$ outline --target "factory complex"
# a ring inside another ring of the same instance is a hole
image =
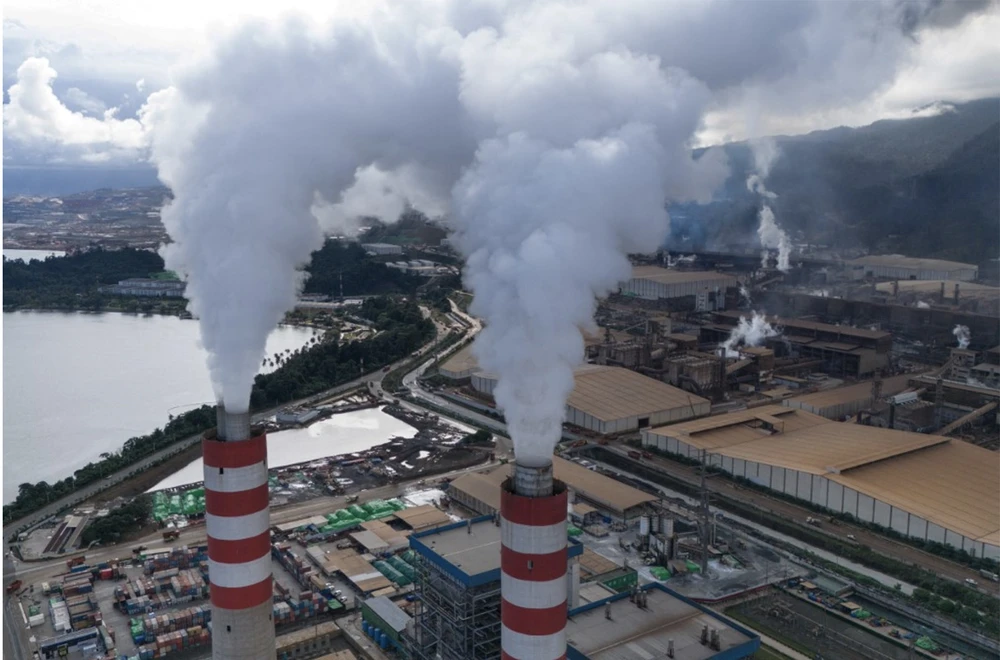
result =
[[[581,500],[592,503],[609,514],[625,520],[637,518],[645,505],[656,500],[654,496],[613,479],[599,472],[588,469],[575,462],[556,456],[552,460],[555,478],[563,482]],[[501,484],[510,476],[512,467],[507,465],[482,473],[470,473],[453,480],[449,486],[449,496],[456,501],[477,514],[492,514],[500,510]]]
[[[872,523],[909,537],[949,545],[977,557],[1000,559],[1000,510],[989,496],[1000,482],[1000,464],[989,450],[937,435],[926,435],[834,421],[797,409],[779,406],[766,406],[643,431],[643,445],[666,453],[706,462],[735,477],[840,514],[845,513],[862,522]]]
[[[591,576],[581,589],[582,544],[569,540],[565,578],[559,582],[562,621],[557,622],[564,640],[565,657],[580,660],[610,658],[642,660],[658,657],[688,659],[749,657],[761,644],[757,635],[658,583],[639,589],[634,582],[617,590],[608,586],[614,578],[608,574]],[[507,599],[508,587],[501,574],[501,528],[498,516],[485,516],[411,536],[411,544],[423,561],[415,592],[423,606],[413,625],[414,657],[475,660],[499,657],[499,632],[502,625],[501,598]],[[589,601],[583,593],[598,595]],[[509,657],[550,657],[523,655]]]

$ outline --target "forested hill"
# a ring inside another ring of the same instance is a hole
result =
[[[778,220],[797,240],[874,251],[902,252],[916,256],[948,258],[978,263],[998,256],[1000,249],[1000,159],[997,154],[1000,143],[1000,99],[987,99],[959,105],[936,116],[882,121],[860,128],[838,128],[799,136],[775,138],[780,151],[766,185],[779,196],[774,205]],[[693,248],[724,248],[756,243],[756,201],[746,189],[745,180],[752,167],[752,153],[745,142],[725,146],[732,173],[717,201],[704,207],[688,206],[674,208],[673,244]]]

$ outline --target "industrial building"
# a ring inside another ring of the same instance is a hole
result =
[[[412,626],[404,639],[412,658],[423,660],[492,660],[501,658],[501,530],[492,517],[487,516],[412,536],[411,545],[420,558],[416,588],[418,606]],[[566,579],[561,588],[569,607],[565,624],[566,658],[586,659],[617,658],[644,660],[667,656],[672,642],[674,659],[747,658],[760,646],[758,636],[659,584],[644,587],[639,603],[634,591],[626,587],[620,594],[596,582],[590,588],[602,597],[577,607],[573,605],[583,599],[579,571],[585,551],[580,544],[570,541],[567,553]],[[614,568],[614,563],[599,557]]]
[[[592,504],[613,517],[627,520],[638,517],[646,504],[657,500],[656,496],[641,491],[565,459],[553,457],[554,478],[565,483],[576,498]],[[500,510],[500,485],[510,475],[512,467],[506,464],[486,473],[468,473],[452,481],[447,492],[450,498],[474,512],[482,514],[492,514]]]
[[[145,297],[183,297],[186,286],[184,282],[177,280],[138,278],[132,278],[120,281],[115,285],[100,287],[100,292],[115,295],[125,295]]]
[[[419,558],[415,589],[419,605],[416,611],[412,635],[406,640],[412,656],[421,660],[494,660],[501,658],[501,528],[497,516],[484,516],[411,535],[411,546]],[[570,541],[566,551],[567,565],[562,568],[568,577],[561,585],[564,601],[574,602],[573,592],[579,590],[579,570],[573,568],[583,551],[583,545]],[[568,543],[564,534],[563,543]]]
[[[888,365],[892,339],[891,333],[882,331],[829,324],[806,320],[768,316],[766,321],[783,332],[781,336],[768,339],[765,346],[774,350],[776,357],[793,357],[815,362],[817,369],[834,376],[861,378],[872,374]],[[701,327],[701,341],[708,343],[720,343],[725,341],[745,313],[734,311],[725,311],[714,314],[716,323]]]
[[[397,648],[402,648],[403,642],[403,635],[412,620],[410,616],[384,595],[361,602],[362,620],[366,623],[385,635],[392,641],[392,645]]]
[[[873,407],[873,380],[840,387],[786,399],[781,403],[786,407],[800,409],[833,420],[840,420]],[[881,397],[893,396],[910,389],[908,384],[910,376],[906,374],[882,379],[879,388]]]
[[[399,245],[383,243],[364,243],[360,246],[368,253],[374,255],[397,255],[403,253],[403,248]]]
[[[847,262],[846,267],[853,278],[860,279],[867,277],[885,279],[910,280],[936,280],[971,281],[978,278],[978,269],[977,265],[943,260],[908,257],[900,255],[869,255]]]
[[[595,365],[586,365],[574,371],[575,385],[566,405],[566,423],[605,435],[615,434],[706,415],[710,412],[711,401],[624,368]],[[478,392],[491,397],[498,381],[497,375],[478,371],[471,376],[472,387]]]
[[[464,380],[470,378],[472,374],[479,371],[478,363],[472,351],[472,344],[470,343],[457,352],[439,366],[438,371],[439,375],[449,380],[456,381]]]
[[[996,489],[1000,479],[1000,463],[990,450],[947,438],[837,422],[801,410],[779,406],[766,406],[644,431],[642,444],[665,452],[707,462],[736,477],[854,518],[892,529],[901,534],[962,549],[975,556],[1000,559],[1000,510],[996,506]]]
[[[567,660],[649,660],[655,658],[672,658],[679,660],[737,659],[751,657],[760,647],[759,636],[734,622],[658,583],[654,583],[644,587],[641,591],[620,593],[571,610],[567,627]]]
[[[709,296],[708,302],[714,306],[704,308],[695,308],[704,311],[725,308],[724,302],[727,289],[738,287],[738,280],[733,276],[711,271],[693,271],[671,270],[655,266],[635,266],[631,278],[620,286],[620,294],[650,300],[676,299],[687,297]]]

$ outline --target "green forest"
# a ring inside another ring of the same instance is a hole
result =
[[[370,321],[379,332],[371,338],[344,344],[328,339],[296,352],[276,371],[256,378],[251,397],[251,409],[257,411],[281,405],[290,401],[312,395],[350,381],[365,373],[377,370],[406,356],[434,337],[434,322],[423,318],[416,301],[377,297],[366,300],[358,309],[358,314]],[[153,454],[157,451],[212,427],[215,422],[215,412],[211,406],[203,406],[173,418],[166,426],[147,435],[128,439],[118,452],[102,454],[100,460],[88,464],[70,476],[53,484],[46,482],[20,484],[17,499],[3,507],[4,524],[35,511],[56,500]]]
[[[163,259],[155,252],[133,249],[105,250],[99,248],[84,253],[27,262],[3,259],[3,305],[5,310],[24,309],[63,309],[70,310],[180,313],[187,303],[181,299],[147,299],[101,294],[99,288],[130,278],[156,277],[165,270]],[[413,293],[421,283],[421,278],[400,272],[368,256],[358,243],[346,243],[330,239],[311,256],[304,292],[337,297],[342,289],[346,296],[399,293]]]

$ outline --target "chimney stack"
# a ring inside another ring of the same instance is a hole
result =
[[[217,428],[215,434],[207,433],[203,441],[206,534],[208,538],[209,571],[213,627],[212,660],[273,660],[275,656],[275,626],[272,616],[272,584],[266,438],[264,433],[254,433],[249,413],[230,413],[221,404],[217,409]]]
[[[501,490],[501,650],[505,660],[556,660],[566,655],[566,625],[568,613],[566,581],[567,565],[567,516],[568,494],[565,484],[555,480],[551,461],[539,466],[516,461],[512,476],[505,481]]]
[[[668,639],[667,654],[667,658],[674,658],[675,653],[674,648],[674,640],[671,638]]]
[[[957,281],[954,286],[954,299],[953,301],[955,305],[959,305],[960,295],[960,285]]]

